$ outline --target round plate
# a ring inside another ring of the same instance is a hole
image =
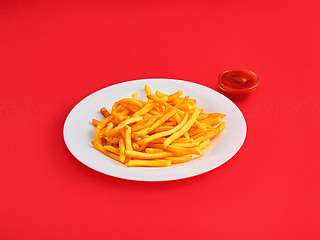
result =
[[[235,104],[223,95],[207,87],[194,83],[186,81],[169,79],[143,79],[141,80],[129,81],[107,87],[96,92],[90,95],[78,103],[70,112],[65,122],[63,132],[66,145],[72,154],[81,162],[87,166],[95,170],[108,175],[124,179],[143,181],[166,181],[186,178],[204,173],[213,169],[221,165],[234,156],[241,147],[246,137],[246,125],[245,120],[242,114]],[[101,107],[106,107],[110,112],[113,103],[121,99],[130,97],[134,92],[138,91],[138,99],[146,100],[144,89],[145,85],[149,85],[154,93],[155,89],[168,94],[174,93],[179,90],[183,90],[183,95],[197,100],[197,106],[205,110],[203,112],[212,113],[217,112],[227,114],[224,120],[226,127],[222,133],[211,141],[211,143],[207,149],[203,150],[205,156],[188,162],[167,167],[147,168],[149,167],[128,167],[104,155],[92,147],[91,142],[94,138],[95,128],[91,122],[93,118],[100,120],[104,119],[99,111]]]

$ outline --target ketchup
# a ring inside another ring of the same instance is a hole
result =
[[[220,74],[219,79],[219,86],[222,90],[226,96],[234,100],[240,100],[246,97],[256,90],[257,87],[259,82],[257,75],[253,72],[248,70],[238,69],[234,69],[236,70],[228,70]]]

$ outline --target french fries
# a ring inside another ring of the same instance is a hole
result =
[[[183,92],[180,90],[172,94],[166,94],[159,91],[152,92],[151,86],[145,85],[144,89],[147,97],[147,101],[142,101],[138,99],[138,92],[134,92],[130,98],[123,98],[113,104],[110,114],[104,106],[99,110],[104,118],[103,120],[92,119],[92,123],[95,128],[95,139],[91,142],[94,148],[109,157],[128,167],[167,167],[176,164],[184,163],[200,157],[205,156],[202,150],[210,146],[210,141],[218,135],[225,129],[226,125],[222,120],[226,115],[222,113],[204,113],[204,109],[198,108],[195,99],[190,99],[189,96],[182,97]]]

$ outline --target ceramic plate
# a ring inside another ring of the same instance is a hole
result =
[[[221,165],[233,157],[241,147],[246,137],[246,122],[241,112],[235,104],[223,95],[207,87],[194,83],[186,81],[170,79],[143,79],[125,82],[107,87],[92,94],[80,101],[70,112],[65,122],[63,132],[66,145],[72,154],[81,162],[87,166],[95,170],[108,175],[124,179],[143,181],[166,181],[186,178],[198,175],[209,171]],[[227,114],[224,120],[226,127],[222,133],[212,141],[208,148],[204,150],[205,156],[188,162],[168,167],[159,167],[155,168],[141,167],[128,167],[110,158],[99,152],[92,147],[91,142],[94,138],[95,129],[91,122],[92,118],[102,120],[103,118],[99,111],[102,106],[106,107],[110,112],[113,103],[123,98],[131,97],[132,93],[138,91],[139,99],[145,100],[144,86],[149,85],[153,91],[158,90],[165,93],[170,94],[179,90],[183,90],[183,95],[197,100],[197,106],[204,109],[207,112],[217,112]]]

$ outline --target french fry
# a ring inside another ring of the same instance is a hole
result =
[[[135,99],[129,98],[125,98],[120,100],[116,103],[119,105],[123,105],[128,104],[135,106],[139,108],[142,108],[144,104],[142,103],[143,102]]]
[[[183,93],[180,89],[179,91],[169,96],[168,97],[166,101],[166,102],[170,102],[182,95]]]
[[[130,118],[126,120],[125,120],[118,125],[114,128],[111,130],[107,132],[106,131],[106,136],[108,137],[113,136],[120,132],[121,130],[122,129],[127,125],[131,123],[137,122],[143,119],[141,116],[137,116],[139,117]]]
[[[171,160],[166,160],[160,159],[158,160],[129,160],[126,164],[126,166],[131,167],[166,167],[171,166]]]
[[[106,135],[107,131],[108,132],[113,128],[114,124],[111,122],[110,122],[105,129],[104,134],[105,137]]]
[[[156,96],[159,96],[157,97],[162,98],[168,96],[168,95],[161,92],[157,90],[156,91]],[[152,94],[151,92],[149,95]]]
[[[152,91],[150,87],[151,86],[145,85],[145,89],[146,95],[148,95],[152,94]]]
[[[174,126],[178,123],[175,121],[168,121],[164,123],[163,124],[162,126],[164,127],[169,126]],[[181,121],[182,120],[178,121],[181,122]],[[174,116],[176,116],[175,114]]]
[[[132,134],[131,135],[132,142],[137,142],[142,140],[142,137],[138,137]]]
[[[105,145],[103,146],[105,149],[106,150],[117,155],[119,155],[119,148],[117,148],[111,145]]]
[[[148,143],[148,148],[153,148],[160,149],[164,150],[163,143],[150,143],[149,145]]]
[[[172,164],[177,164],[187,162],[191,160],[192,160],[192,155],[184,155],[186,156],[172,157],[168,157],[164,159],[166,160],[170,160]]]
[[[163,126],[165,125],[158,127],[151,132],[151,133],[155,133],[169,130],[174,128],[174,126]]]
[[[208,140],[206,139],[211,139],[220,133],[219,129],[217,129],[213,128],[213,129],[209,131],[204,135],[198,138],[196,138],[196,141],[202,142]]]
[[[208,139],[204,141],[198,145],[197,149],[202,150],[208,147],[210,143],[210,139]]]
[[[124,137],[125,149],[129,150],[133,150],[131,136],[131,127],[127,126],[125,126]]]
[[[186,96],[185,99],[187,97],[187,101],[182,102],[185,103],[187,102],[193,105],[197,104],[196,103],[196,100],[194,99],[190,99],[189,96]],[[180,98],[182,97],[178,98],[172,101],[174,102],[171,103],[176,104],[184,100],[184,98]]]
[[[222,120],[220,116],[214,118],[210,117],[209,117],[201,121],[200,122],[205,125],[210,125],[212,126],[221,122],[221,120]]]
[[[183,137],[179,138],[172,143],[184,143],[193,142],[193,141],[192,139],[182,138]],[[162,143],[168,138],[162,137],[164,138],[159,138],[152,140],[152,143]]]
[[[216,118],[214,117],[219,117],[223,118],[227,116],[226,114],[220,113],[209,113],[208,115],[211,117]]]
[[[197,140],[204,135],[202,132],[200,133],[193,136],[192,137],[193,140],[194,138],[195,142]]]
[[[103,106],[100,110],[101,113],[105,118],[109,116],[110,114],[106,108],[104,107]]]
[[[135,143],[132,144],[133,150],[138,151],[139,151],[140,146],[139,145],[139,144],[135,142]]]
[[[107,144],[112,145],[120,144],[119,143],[120,138],[118,137],[105,137],[105,139],[107,142]]]
[[[92,141],[92,143],[93,147],[102,153],[115,160],[120,161],[120,157],[117,155],[113,153],[108,151],[100,144],[95,141]]]
[[[135,159],[149,159],[147,160],[154,159],[164,158],[167,157],[173,156],[176,155],[172,152],[165,151],[156,153],[148,153],[135,151],[125,150],[125,153],[126,155]]]
[[[129,109],[125,109],[121,111],[117,112],[112,112],[112,116],[115,117],[113,118],[119,120],[119,122],[123,121],[125,119],[125,115],[126,117],[128,113],[130,113],[131,110],[128,108]]]
[[[221,133],[223,129],[224,129],[226,125],[223,121],[217,128]]]
[[[182,147],[186,148],[195,147],[199,145],[200,141],[192,141],[194,142],[182,143],[171,143],[171,146]]]
[[[130,112],[130,111],[133,112],[137,112],[140,108],[130,104],[128,104],[127,106],[126,104],[127,111]]]
[[[165,149],[173,153],[174,153],[175,156],[178,156],[190,154],[196,154],[202,156],[204,155],[202,151],[196,147],[191,148],[179,147],[174,146],[170,145],[165,148]]]
[[[113,116],[109,115],[111,116],[109,116],[103,120],[97,125],[95,133],[95,141],[100,144],[101,144],[100,132],[112,119],[113,121]]]
[[[187,103],[183,103],[185,104],[180,105],[179,109],[183,111],[187,111],[194,110],[196,107],[194,105]]]
[[[181,118],[179,114],[178,115],[177,113],[173,115],[174,121],[175,119],[176,124],[179,124],[181,122]]]
[[[136,90],[136,92],[132,94],[132,99],[133,99],[137,100],[138,98],[138,92]]]
[[[132,117],[142,116],[143,115],[148,112],[155,107],[159,105],[158,104],[154,102],[151,102],[147,104],[139,110],[132,115]]]
[[[178,108],[185,103],[188,102],[189,98],[189,96],[186,96],[185,98],[181,100],[176,103],[175,103],[174,107]]]
[[[199,114],[199,115],[197,119],[198,121],[201,120],[205,119],[209,117],[209,114],[203,113]]]
[[[157,153],[162,152],[165,150],[158,148],[146,148],[145,151],[147,153]]]
[[[204,125],[196,120],[195,120],[194,124],[203,132],[205,133],[207,131]]]
[[[190,129],[188,132],[189,136],[193,138],[197,138],[198,137],[193,137],[199,134],[200,136],[204,134],[203,133],[200,129],[196,128],[197,129]]]
[[[96,128],[98,125],[101,121],[94,119],[92,119],[92,123]]]
[[[123,138],[121,138],[119,142],[119,150],[118,148],[119,154],[119,158],[120,162],[125,163],[125,143]]]

